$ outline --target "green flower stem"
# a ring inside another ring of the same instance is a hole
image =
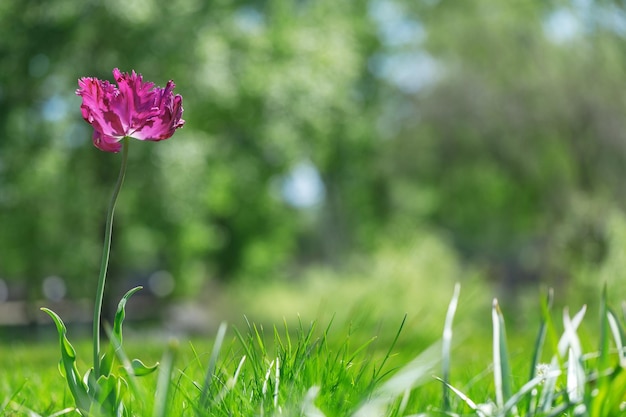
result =
[[[122,161],[120,170],[117,181],[110,200],[107,213],[102,257],[94,308],[93,329],[93,347],[94,375],[97,379],[100,375],[100,330],[101,314],[104,294],[105,284],[110,252],[112,231],[114,212],[118,195],[123,184],[126,170],[128,153],[129,137],[123,138],[122,157]]]

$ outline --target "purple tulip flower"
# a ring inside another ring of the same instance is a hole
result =
[[[118,86],[112,84],[93,77],[84,77],[79,79],[76,94],[82,97],[81,111],[83,118],[94,127],[93,144],[102,151],[113,152],[119,152],[122,146],[121,140],[125,137],[130,137],[141,140],[158,141],[170,138],[174,133],[176,129],[182,127],[185,122],[182,118],[183,109],[181,96],[172,94],[175,84],[170,79],[165,88],[154,87],[154,82],[143,82],[142,76],[134,71],[130,74],[121,72],[115,67],[113,74]]]

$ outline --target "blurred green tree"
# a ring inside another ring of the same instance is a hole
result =
[[[8,1],[0,7],[1,34],[0,121],[0,195],[0,276],[23,284],[30,297],[39,297],[41,278],[54,273],[70,281],[72,295],[81,295],[93,287],[99,252],[104,209],[120,161],[91,147],[89,127],[80,119],[79,99],[73,96],[77,78],[90,75],[109,80],[112,67],[141,72],[147,79],[165,81],[172,77],[184,99],[186,127],[172,139],[152,147],[133,142],[127,182],[117,210],[111,273],[113,281],[134,271],[170,269],[178,280],[180,293],[195,291],[208,278],[229,279],[238,275],[265,277],[296,259],[338,260],[351,242],[369,240],[371,232],[380,221],[379,175],[375,168],[379,145],[374,128],[379,103],[375,80],[367,68],[367,59],[380,46],[365,1],[294,2],[289,0],[261,2],[219,2],[150,0],[142,2],[86,2],[67,0],[54,3]],[[286,201],[283,189],[287,178],[303,163],[319,178],[319,198],[306,209]]]
[[[21,285],[30,298],[39,297],[42,278],[55,274],[67,279],[72,297],[90,294],[95,284],[105,207],[120,161],[91,147],[89,126],[80,119],[79,100],[73,93],[79,76],[111,79],[110,69],[135,70],[162,85],[171,77],[184,98],[186,126],[173,139],[150,146],[135,142],[130,150],[129,175],[117,210],[110,281],[161,269],[173,272],[179,294],[194,293],[207,279],[264,278],[308,262],[340,263],[350,252],[372,250],[383,234],[399,240],[426,225],[441,229],[470,261],[504,266],[498,275],[516,279],[568,272],[576,262],[600,262],[606,247],[606,225],[601,214],[625,206],[624,174],[626,97],[622,86],[626,63],[623,43],[626,21],[623,5],[611,2],[342,0],[201,1],[197,0],[90,1],[66,0],[51,2],[7,0],[0,5],[0,213],[0,277]]]
[[[626,66],[623,44],[625,17],[623,8],[601,2],[526,2],[405,2],[406,9],[424,25],[429,37],[419,46],[428,53],[439,68],[436,80],[420,91],[405,93],[401,104],[412,109],[389,149],[388,162],[397,199],[401,199],[411,184],[415,192],[428,197],[428,204],[418,206],[414,214],[447,230],[456,246],[470,259],[488,264],[498,277],[514,285],[517,281],[547,279],[569,276],[579,264],[598,262],[602,257],[607,231],[602,221],[613,207],[625,207],[623,180],[626,154],[625,95],[623,76]],[[580,209],[581,202],[594,210]]]

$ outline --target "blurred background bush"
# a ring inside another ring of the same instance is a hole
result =
[[[91,143],[91,129],[80,117],[80,99],[74,95],[78,77],[93,76],[112,81],[111,69],[135,70],[161,87],[171,78],[184,98],[186,126],[170,140],[158,143],[132,142],[127,180],[118,205],[109,282],[125,291],[130,283],[145,283],[159,296],[182,299],[202,292],[210,282],[256,289],[273,285],[294,286],[319,305],[318,293],[340,293],[341,281],[353,283],[351,293],[373,281],[375,295],[402,269],[390,298],[418,294],[415,303],[442,288],[448,300],[454,281],[477,276],[505,295],[539,283],[557,287],[557,295],[584,298],[602,282],[618,282],[624,270],[626,179],[626,6],[619,1],[379,0],[175,0],[3,0],[0,9],[0,299],[90,298],[96,285],[106,204],[120,164],[119,157],[96,150]],[[315,293],[311,282],[334,282]],[[613,283],[618,294],[626,297],[626,291]]]

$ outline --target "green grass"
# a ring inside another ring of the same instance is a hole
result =
[[[281,412],[290,415],[299,415],[304,409],[311,416],[316,408],[322,410],[326,416],[348,415],[358,409],[390,375],[399,364],[394,349],[394,344],[381,347],[375,337],[365,337],[362,328],[357,335],[348,325],[328,323],[323,327],[317,323],[302,323],[295,329],[287,329],[283,323],[280,327],[267,329],[251,324],[243,329],[230,329],[225,335],[214,340],[196,339],[173,348],[163,340],[140,344],[127,337],[125,351],[128,356],[140,353],[146,361],[157,359],[163,363],[163,351],[175,353],[173,369],[168,378],[171,383],[166,415],[212,416],[217,415],[274,415]],[[50,415],[73,406],[72,397],[55,365],[58,360],[58,346],[47,342],[29,343],[12,342],[0,344],[0,367],[11,372],[3,372],[0,378],[0,391],[6,400],[0,406],[0,415],[29,415],[33,411],[40,415]],[[156,400],[148,395],[130,406],[136,415],[151,415]],[[90,340],[86,338],[76,344],[79,369],[86,369],[89,356]],[[144,394],[157,384],[158,375],[154,374],[141,381],[138,391]],[[427,362],[434,372],[436,355],[431,352]],[[397,335],[401,338],[401,319],[397,324]],[[219,349],[214,349],[217,342]]]
[[[147,363],[160,361],[159,371],[142,378],[125,375],[129,385],[122,391],[125,410],[118,415],[137,416],[303,416],[307,417],[448,415],[511,416],[562,416],[584,415],[594,417],[621,415],[626,407],[626,357],[623,332],[624,314],[611,308],[604,292],[598,315],[582,309],[558,311],[552,305],[552,296],[537,304],[537,322],[533,329],[507,328],[507,306],[494,302],[481,322],[459,314],[464,298],[455,291],[451,301],[441,313],[440,330],[431,343],[420,332],[416,322],[400,316],[393,326],[372,327],[360,320],[283,321],[271,326],[247,321],[236,327],[221,326],[213,337],[179,341],[145,337],[138,333],[127,335],[118,358],[122,365],[127,357],[139,356]],[[55,365],[59,358],[59,343],[50,343],[55,334],[45,332],[38,341],[4,341],[0,346],[0,416],[38,416],[77,415],[71,394]],[[77,367],[83,373],[88,367],[91,343],[87,337],[77,337],[70,328],[68,337],[76,339]]]

